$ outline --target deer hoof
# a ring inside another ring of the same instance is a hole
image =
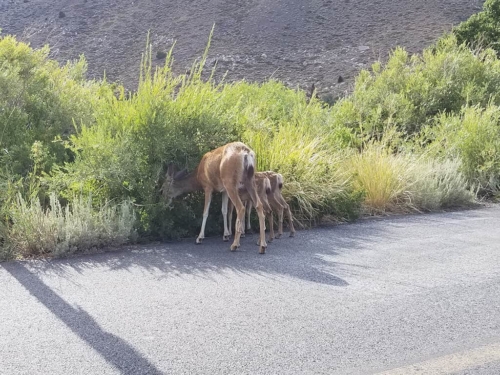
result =
[[[241,233],[240,238],[244,238],[245,237],[245,233]]]
[[[262,246],[261,246],[259,250],[259,254],[265,254],[266,252],[266,247]]]
[[[270,236],[267,242],[272,242],[274,238],[271,236]]]
[[[224,243],[225,242],[229,241],[229,237],[231,236],[227,235],[224,235],[223,238]]]
[[[294,237],[295,236],[295,232],[290,232],[289,238],[290,237]]]
[[[230,250],[232,252],[236,251],[238,249],[239,245],[233,245],[235,244],[231,245]]]
[[[196,244],[202,244],[203,238],[197,238],[196,240]]]
[[[276,239],[280,239],[282,237],[282,233],[278,233],[275,237]]]

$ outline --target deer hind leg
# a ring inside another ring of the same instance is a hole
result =
[[[290,237],[294,237],[296,232],[294,228],[293,221],[293,217],[289,206],[286,202],[283,197],[281,197],[280,202],[283,207],[284,211],[285,209],[287,213],[289,226],[290,230]],[[283,217],[281,217],[281,222],[283,221]]]
[[[223,241],[229,241],[230,231],[228,227],[228,202],[229,200],[227,192],[223,191],[225,192],[222,192],[222,211],[224,226],[224,230]],[[231,209],[232,211],[232,206]]]
[[[280,207],[278,210],[278,224],[279,228],[278,229],[278,233],[277,238],[281,238],[283,234],[283,223],[284,209],[282,205],[280,205]]]
[[[203,219],[201,228],[200,233],[196,241],[197,244],[201,244],[204,238],[206,222],[207,221],[209,209],[211,201],[212,193],[213,192],[211,189],[207,189],[206,191],[205,189],[205,202],[204,206]]]
[[[266,216],[268,217],[269,225],[269,237],[268,242],[272,242],[274,238],[275,234],[274,233],[274,221],[273,212],[271,209]]]
[[[235,226],[235,233],[234,240],[230,248],[231,251],[235,251],[236,249],[240,247],[240,239],[241,235],[244,230],[245,212],[245,207],[242,202],[239,196],[237,191],[229,190],[227,192],[232,203],[236,209],[237,215]]]
[[[274,195],[270,195],[268,199],[272,209],[278,213],[278,232],[275,237],[275,238],[280,239],[283,234],[283,208],[282,204],[278,201]]]
[[[245,229],[242,234],[242,237],[246,236],[245,235],[245,233],[252,233],[251,224],[251,213],[253,206],[251,199],[250,199],[245,202],[246,216],[246,224],[244,229]]]
[[[233,214],[234,206],[231,200],[229,198],[228,201],[228,226],[229,236],[233,235],[232,234],[232,227],[233,223],[232,218],[233,220]]]
[[[274,221],[273,212],[269,204],[263,204],[263,208],[265,217],[265,219],[266,217],[269,223],[269,236],[267,242],[272,242],[274,238]],[[257,241],[257,245],[260,245],[261,241],[260,236]]]
[[[287,211],[289,224],[290,230],[290,237],[294,237],[296,232],[294,228],[293,221],[293,217],[290,208],[288,204],[286,204],[285,208]]]
[[[258,214],[260,231],[259,252],[261,254],[265,254],[267,246],[265,235],[265,228],[266,230],[265,221],[265,216],[262,202],[256,193],[256,186],[254,180],[246,181],[246,189],[250,196],[253,204]]]

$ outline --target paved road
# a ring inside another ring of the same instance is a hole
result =
[[[260,256],[251,236],[243,241],[241,251],[232,254],[218,238],[207,239],[201,247],[187,242],[132,248],[117,252],[52,261],[11,262],[0,264],[0,374],[386,374],[500,374],[500,206],[493,207],[459,212],[387,218],[298,232],[297,238],[283,238],[270,245],[266,255]]]

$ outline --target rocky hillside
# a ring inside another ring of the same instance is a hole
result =
[[[83,53],[89,62],[89,77],[102,77],[104,72],[109,79],[123,82],[130,90],[136,86],[141,53],[144,49],[147,34],[150,29],[154,55],[167,51],[175,41],[175,69],[179,72],[185,71],[204,49],[211,27],[215,23],[215,31],[210,53],[210,63],[218,62],[219,73],[228,72],[227,80],[244,79],[254,81],[274,77],[294,86],[309,87],[313,82],[321,92],[338,94],[347,91],[357,72],[377,59],[384,59],[389,51],[397,45],[405,46],[410,52],[417,52],[437,39],[442,33],[481,9],[483,0],[375,0],[371,1],[357,0],[186,0],[182,1],[122,0],[0,0],[0,26],[3,34],[13,34],[37,47],[47,43],[52,47],[52,56],[62,62],[76,58]],[[155,62],[163,63],[159,57]]]

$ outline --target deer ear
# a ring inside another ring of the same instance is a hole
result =
[[[176,172],[176,168],[173,162],[170,162],[167,166],[166,175],[170,177],[172,177],[174,176]]]
[[[187,175],[188,173],[187,169],[184,169],[176,173],[175,173],[174,177],[173,175],[174,180],[178,180],[181,179]]]

